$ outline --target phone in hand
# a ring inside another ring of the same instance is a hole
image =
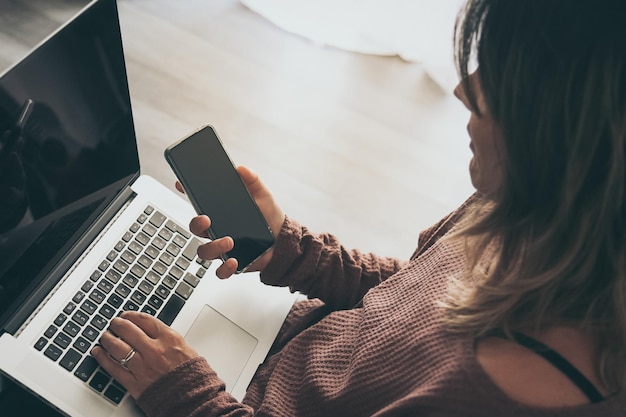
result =
[[[182,186],[192,205],[197,213],[207,215],[211,220],[211,226],[208,231],[209,238],[214,239],[230,235],[234,241],[234,248],[223,257],[224,260],[230,257],[237,259],[238,263],[237,273],[245,272],[251,263],[271,248],[275,241],[274,237],[264,217],[246,187],[212,126],[206,125],[166,149],[164,153],[166,159]]]

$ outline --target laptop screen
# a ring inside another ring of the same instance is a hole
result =
[[[94,220],[97,210],[103,208],[129,179],[140,171],[116,5],[115,0],[102,0],[93,3],[67,24],[0,77],[0,324],[12,304],[27,290],[36,286],[35,280],[61,256],[60,251],[66,251],[77,233],[85,230],[85,222]]]

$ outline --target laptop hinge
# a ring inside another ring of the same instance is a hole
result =
[[[0,331],[0,335],[5,332],[18,336],[21,331],[36,315],[45,303],[44,300],[51,298],[67,276],[78,263],[79,258],[86,256],[90,249],[99,239],[105,229],[110,225],[112,220],[121,214],[137,194],[129,186],[120,193],[94,222],[85,235],[80,238],[57,265],[53,267],[48,276],[31,294],[28,298],[11,316]]]

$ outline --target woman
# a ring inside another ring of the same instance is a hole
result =
[[[113,321],[109,331],[92,352],[104,368],[128,388],[148,416],[304,416],[403,416],[626,416],[626,246],[625,228],[626,164],[626,60],[621,41],[626,38],[625,10],[622,0],[469,0],[456,26],[457,64],[463,80],[454,93],[472,111],[468,127],[473,153],[469,174],[477,191],[462,207],[420,235],[418,248],[408,262],[345,249],[330,235],[315,235],[285,216],[257,175],[242,167],[238,170],[277,236],[275,248],[254,264],[266,284],[292,287],[311,299],[295,304],[267,360],[259,369],[242,404],[223,391],[222,381],[180,336],[150,316],[129,311]],[[198,255],[211,260],[232,248],[232,239],[225,237],[199,247]],[[190,229],[201,237],[211,222],[206,216],[193,218]],[[229,259],[217,271],[225,279],[234,272],[237,260]],[[132,348],[137,352],[124,368],[112,358],[123,359]]]

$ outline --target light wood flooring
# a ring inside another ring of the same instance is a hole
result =
[[[118,0],[132,102],[143,170],[173,188],[174,178],[162,156],[163,148],[205,123],[215,126],[235,163],[248,165],[259,173],[288,214],[315,231],[331,231],[348,246],[406,259],[415,248],[419,232],[456,207],[473,191],[466,171],[470,156],[465,128],[469,115],[453,96],[431,81],[419,64],[405,62],[398,58],[360,55],[316,44],[283,31],[234,0]],[[0,69],[8,67],[85,4],[86,0],[0,0]]]

